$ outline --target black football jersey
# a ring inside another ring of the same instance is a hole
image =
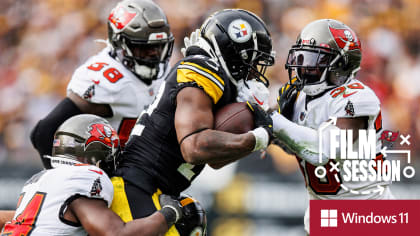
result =
[[[202,89],[212,100],[214,105],[213,111],[227,104],[234,102],[237,94],[236,88],[226,75],[219,63],[206,56],[199,55],[187,56],[175,65],[171,71],[165,81],[162,85],[153,103],[139,117],[124,151],[122,163],[117,171],[117,175],[123,176],[123,178],[135,185],[147,191],[152,192],[159,188],[165,193],[170,194],[178,194],[189,186],[194,179],[203,169],[204,165],[193,165],[185,162],[180,151],[180,146],[177,139],[174,121],[176,105],[176,96],[181,89],[191,86]]]

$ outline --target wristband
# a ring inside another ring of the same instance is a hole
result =
[[[260,127],[250,131],[249,132],[253,134],[255,138],[255,145],[253,151],[255,151],[263,149],[267,147],[268,145],[269,139],[269,135],[266,129]]]
[[[180,217],[178,212],[174,207],[169,205],[165,205],[159,212],[164,216],[167,223],[169,229],[174,223],[175,223],[178,221]]]

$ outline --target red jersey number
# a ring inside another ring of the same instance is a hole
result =
[[[106,68],[108,69],[104,70],[103,75],[106,79],[112,83],[115,83],[122,78],[123,78],[123,74],[118,70],[116,68],[110,67],[112,68]],[[107,63],[97,62],[98,63],[94,63],[87,67],[89,69],[95,71],[100,71],[104,68],[108,66],[108,64]]]
[[[340,189],[341,178],[339,174],[335,170],[331,172],[331,167],[330,162],[335,162],[331,160],[324,166],[326,170],[326,175],[324,179],[319,179],[315,174],[316,166],[313,165],[305,161],[305,166],[303,167],[300,163],[301,159],[297,158],[299,163],[299,167],[300,167],[305,179],[306,184],[317,194],[322,195],[336,195]],[[338,182],[337,179],[335,179],[338,178]]]
[[[330,95],[334,98],[342,94],[344,98],[348,97],[356,93],[358,91],[354,91],[349,93],[345,93],[346,89],[346,88],[353,89],[364,89],[364,86],[361,84],[357,82],[355,83],[349,84],[349,85],[336,88],[330,92]]]
[[[37,217],[39,213],[45,198],[46,193],[40,192],[36,192],[32,198],[28,203],[25,208],[12,222],[5,225],[4,230],[2,235],[6,236],[25,236],[30,234],[34,227],[37,220]]]
[[[120,140],[121,148],[124,148],[126,143],[128,140],[130,133],[132,129],[136,123],[137,118],[124,118],[121,122],[118,132],[118,133]]]

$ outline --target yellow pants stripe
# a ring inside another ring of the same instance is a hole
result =
[[[122,177],[112,177],[111,180],[114,187],[114,196],[113,201],[111,205],[111,210],[115,212],[126,223],[133,220],[132,214],[129,205],[124,186],[124,181]],[[161,210],[161,206],[159,202],[159,195],[163,193],[158,188],[157,191],[152,195],[152,199],[155,206],[157,210]],[[165,236],[181,236],[175,227],[175,226],[171,226]]]
[[[125,223],[133,220],[133,219],[129,205],[125,190],[124,184],[124,180],[120,177],[112,177],[111,179],[114,189],[114,195],[113,200],[111,206],[111,210],[115,212]]]

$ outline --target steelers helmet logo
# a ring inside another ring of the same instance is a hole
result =
[[[251,36],[252,32],[252,29],[249,23],[241,19],[238,19],[231,22],[228,28],[228,33],[231,39],[235,42],[239,43],[243,43],[249,40]]]

